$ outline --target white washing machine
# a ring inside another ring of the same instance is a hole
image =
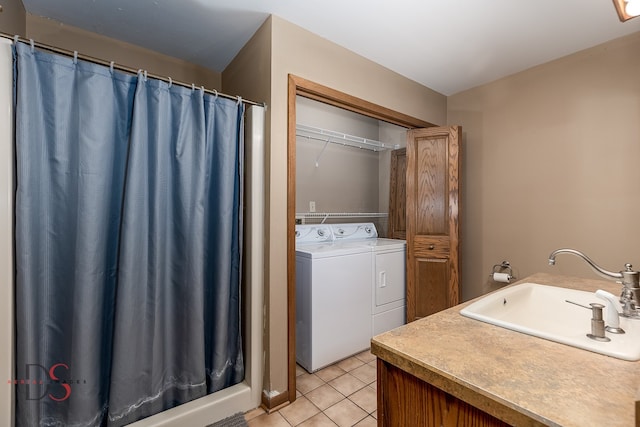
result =
[[[308,371],[312,372],[369,348],[372,334],[371,323],[372,276],[373,264],[372,252],[369,246],[362,244],[364,229],[349,227],[342,229],[343,234],[338,242],[330,225],[296,225],[296,361]]]

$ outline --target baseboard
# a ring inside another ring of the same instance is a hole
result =
[[[289,393],[286,391],[273,396],[269,396],[264,390],[262,396],[262,406],[268,414],[276,411],[289,404],[290,404],[289,397]]]

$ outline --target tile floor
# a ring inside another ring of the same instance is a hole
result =
[[[297,365],[297,398],[295,402],[269,415],[261,408],[246,412],[245,417],[250,427],[288,427],[292,426],[309,427],[353,427],[373,427],[377,426],[376,373],[376,358],[368,350],[311,374]]]

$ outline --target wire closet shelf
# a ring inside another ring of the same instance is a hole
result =
[[[379,219],[385,221],[388,217],[388,213],[378,212],[366,212],[362,213],[348,212],[301,212],[295,214],[295,219],[303,224],[309,222],[315,223],[318,222],[322,224],[329,219],[352,219],[356,218]]]
[[[301,124],[296,124],[296,136],[321,141],[327,143],[333,143],[377,152],[382,151],[401,148],[399,144],[390,144],[371,139],[360,137],[339,132],[315,127]]]

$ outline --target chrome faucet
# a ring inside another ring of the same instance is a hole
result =
[[[559,249],[552,252],[549,256],[549,265],[555,265],[555,259],[557,255],[565,253],[575,255],[581,258],[585,261],[599,274],[608,279],[621,279],[616,283],[621,283],[623,286],[620,298],[620,303],[622,304],[623,312],[621,315],[625,317],[640,318],[640,272],[634,271],[629,263],[625,264],[625,270],[618,272],[612,272],[604,269],[595,264],[588,256],[579,251],[571,249]]]

